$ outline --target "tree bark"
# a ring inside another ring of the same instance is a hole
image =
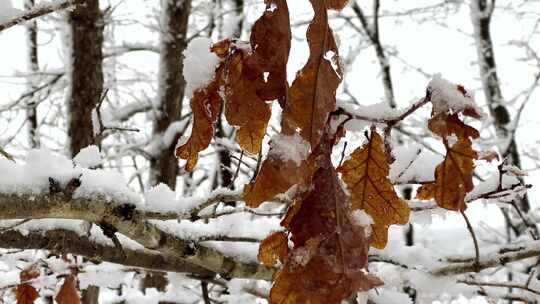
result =
[[[71,56],[72,64],[69,69],[71,73],[71,82],[70,95],[68,99],[68,133],[70,152],[74,157],[81,149],[93,144],[99,144],[94,137],[93,131],[92,112],[96,107],[103,91],[102,51],[103,37],[103,22],[98,0],[87,0],[83,5],[79,5],[69,13],[69,21],[71,29]]]
[[[102,52],[104,24],[101,11],[99,7],[99,0],[86,0],[83,5],[78,6],[69,13],[69,20],[71,31],[71,59],[70,76],[71,80],[70,95],[68,101],[68,136],[70,152],[73,157],[82,149],[92,144],[100,144],[99,139],[95,136],[92,118],[92,113],[100,101],[103,90],[103,84],[104,80],[102,66],[103,56]],[[82,292],[82,304],[98,304],[99,288],[95,286],[90,286]]]
[[[158,97],[159,101],[158,114],[154,122],[153,132],[153,136],[161,136],[172,123],[180,119],[182,108],[182,100],[184,96],[185,82],[184,78],[182,74],[183,66],[182,54],[186,47],[187,43],[186,39],[191,5],[191,0],[168,0],[164,2],[163,13],[163,24],[164,28],[161,38],[161,51],[158,89],[159,95]],[[175,146],[179,135],[176,137],[168,147],[164,147],[151,161],[150,185],[161,183],[167,184],[171,189],[175,189],[176,185],[176,180],[179,170],[179,165],[174,153]]]
[[[520,167],[521,163],[517,142],[513,133],[509,128],[511,118],[508,110],[505,106],[505,101],[502,95],[496,64],[493,44],[490,31],[491,17],[494,9],[495,1],[491,0],[474,0],[471,4],[471,16],[475,34],[479,68],[486,101],[491,115],[494,121],[494,125],[498,138],[503,142],[498,146],[503,157],[508,157],[508,163],[515,166]],[[530,206],[527,195],[517,201],[519,206],[524,212],[530,211]]]
[[[29,89],[33,91],[37,88],[36,78],[36,74],[39,70],[38,49],[38,35],[37,22],[34,18],[26,24],[27,36],[27,44],[28,52],[27,54],[28,70],[31,75],[29,77]],[[33,93],[29,98],[27,105],[28,135],[29,143],[31,148],[35,148],[39,147],[38,129],[37,108],[36,96]],[[25,9],[29,10],[35,6],[35,0],[25,0]]]

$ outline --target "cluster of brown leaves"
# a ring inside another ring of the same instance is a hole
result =
[[[20,279],[21,283],[14,288],[15,297],[16,295],[17,304],[33,304],[36,299],[38,299],[39,295],[38,291],[29,283],[40,276],[40,271],[37,265],[34,264],[20,272]],[[77,290],[75,275],[69,275],[64,278],[64,281],[55,299],[58,304],[80,304],[81,302]]]
[[[282,267],[275,273],[269,303],[338,303],[359,291],[366,291],[383,283],[367,272],[368,254],[369,247],[384,248],[387,243],[389,225],[408,223],[410,210],[408,204],[398,196],[388,176],[392,157],[381,136],[374,127],[366,135],[367,141],[350,155],[349,159],[336,169],[331,162],[332,149],[343,135],[343,129],[331,127],[332,112],[336,110],[336,91],[343,77],[336,44],[328,20],[328,9],[342,9],[348,1],[338,0],[310,0],[315,15],[307,30],[307,37],[310,53],[307,63],[298,73],[290,88],[287,84],[286,69],[291,37],[288,9],[285,0],[266,0],[267,9],[253,27],[250,42],[250,49],[228,39],[213,46],[212,51],[222,59],[210,84],[196,92],[191,102],[194,115],[193,132],[188,142],[177,149],[177,156],[188,160],[186,168],[192,170],[197,160],[197,154],[208,146],[213,134],[213,126],[223,105],[228,122],[237,127],[236,140],[242,149],[249,153],[259,153],[270,115],[270,108],[266,101],[278,100],[282,110],[280,136],[270,140],[270,149],[255,179],[244,188],[244,198],[248,206],[255,207],[288,191],[293,201],[281,223],[285,231],[275,232],[261,242],[258,258],[265,265]],[[461,121],[457,113],[435,111],[427,127],[441,138],[447,150],[446,159],[436,168],[435,181],[420,188],[417,196],[423,199],[434,198],[441,207],[454,210],[465,210],[464,196],[472,189],[472,172],[477,154],[472,148],[471,138],[478,138],[478,132]],[[291,159],[276,147],[282,137],[293,138],[300,144],[310,148],[305,159]],[[362,210],[372,218],[373,225],[366,227],[355,216],[356,210]],[[466,109],[463,114],[474,116],[475,112]],[[459,86],[455,89],[465,94],[464,88]],[[344,181],[349,193],[342,186]]]
[[[288,59],[290,47],[291,34],[288,10],[286,0],[266,0],[267,8],[263,15],[253,26],[249,45],[227,40],[222,41],[214,45],[211,50],[222,60],[216,69],[214,78],[207,86],[196,91],[191,101],[191,106],[193,113],[193,124],[191,137],[185,144],[177,148],[176,155],[183,159],[187,159],[186,170],[191,171],[195,167],[199,152],[207,148],[210,143],[213,134],[214,126],[223,105],[225,116],[230,124],[237,127],[236,140],[242,149],[247,152],[253,154],[259,153],[271,113],[270,106],[267,101],[277,100],[283,103],[286,97],[288,86],[286,76],[286,66]]]

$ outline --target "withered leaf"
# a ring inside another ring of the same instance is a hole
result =
[[[265,86],[262,73],[257,75],[248,75],[244,63],[249,54],[242,49],[238,49],[228,61],[225,80],[226,80],[226,86],[225,93],[226,97],[225,116],[230,124],[238,127],[236,136],[236,140],[242,149],[252,154],[258,153],[261,148],[262,142],[271,113],[270,107],[257,93],[258,89]]]
[[[223,66],[219,66],[216,70],[215,78],[204,88],[195,91],[191,101],[191,107],[193,114],[193,119],[192,132],[187,142],[176,149],[176,156],[187,160],[186,167],[186,171],[192,171],[197,163],[198,157],[198,153],[207,148],[212,138],[214,130],[214,125],[220,112],[222,100],[219,93],[220,87],[220,79],[223,72]]]
[[[75,279],[74,275],[68,275],[64,280],[64,282],[55,298],[58,304],[80,304],[81,302],[77,291]]]
[[[374,237],[371,244],[373,247],[382,248],[386,247],[387,237],[387,232],[382,230],[387,230],[389,225],[396,224],[405,224],[408,222],[410,210],[407,203],[398,197],[392,184],[388,178],[389,172],[388,156],[381,136],[374,129],[367,143],[358,148],[351,154],[350,158],[346,161],[338,168],[338,172],[342,173],[342,178],[347,185],[352,197],[352,209],[362,209],[373,218],[374,223],[373,228]]]
[[[288,7],[286,0],[265,0],[266,5],[266,9],[263,15],[257,20],[252,28],[250,39],[251,50],[254,50],[253,55],[248,57],[245,64],[248,75],[260,75],[266,72],[268,75],[264,86],[258,89],[257,94],[263,99],[268,101],[277,99],[282,103],[286,98],[288,86],[287,79],[286,70],[291,44],[291,30]]]
[[[32,264],[21,271],[19,275],[21,283],[22,282],[29,281],[39,277],[40,273],[40,270],[37,264]]]
[[[442,140],[446,150],[446,156],[442,163],[437,166],[435,172],[435,182],[424,185],[418,189],[417,198],[422,199],[429,199],[434,198],[439,206],[446,209],[458,211],[462,211],[466,209],[465,197],[467,193],[473,189],[472,177],[474,168],[474,160],[478,158],[477,152],[473,150],[472,145],[471,138],[477,138],[479,135],[477,130],[465,124],[459,119],[458,114],[439,114],[430,119],[428,126],[431,131],[442,137]]]
[[[23,283],[16,286],[15,292],[17,303],[18,304],[32,304],[39,296],[39,294],[34,287],[29,284],[25,283]]]
[[[299,129],[302,137],[314,147],[318,146],[330,113],[334,110],[336,101],[335,94],[341,80],[342,74],[340,66],[337,47],[331,30],[328,24],[328,19],[325,1],[310,0],[315,13],[314,18],[308,27],[307,36],[310,51],[310,55],[306,64],[298,73],[289,91],[289,98],[284,106],[282,117],[282,132],[289,135],[294,133]]]
[[[336,172],[330,161],[330,150],[333,142],[333,138],[322,144],[324,148],[318,151],[325,151],[317,157],[318,167],[313,176],[313,187],[304,197],[302,203],[288,211],[294,213],[290,218],[288,223],[294,247],[285,263],[283,269],[276,274],[270,296],[270,303],[323,303],[328,304],[339,303],[357,291],[365,291],[382,284],[381,281],[365,272],[369,243],[363,226],[357,226],[351,216],[351,211],[348,197],[342,188]]]
[[[328,9],[341,10],[346,6],[349,1],[350,0],[328,0],[326,1],[327,7]]]
[[[283,262],[287,256],[289,251],[288,244],[288,238],[287,233],[281,231],[273,233],[267,237],[260,243],[258,255],[258,260],[263,264],[270,267],[275,266],[278,261]]]
[[[245,47],[238,47],[227,63],[225,82],[226,102],[225,113],[227,120],[230,124],[238,127],[236,140],[242,149],[252,154],[259,153],[268,122],[271,114],[270,107],[266,102],[276,99],[283,102],[286,97],[288,85],[286,77],[286,67],[290,50],[291,38],[289,15],[286,0],[266,0],[266,10],[253,26],[250,41],[250,51]]]
[[[311,169],[309,160],[303,160],[298,164],[292,160],[285,160],[279,155],[274,154],[271,148],[267,158],[262,164],[255,181],[245,186],[244,191],[244,199],[247,205],[253,208],[258,207],[261,203],[272,199],[277,195],[285,192],[295,185],[306,184],[311,175]]]

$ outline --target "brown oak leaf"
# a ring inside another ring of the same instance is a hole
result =
[[[256,92],[265,85],[262,73],[253,75],[249,75],[246,71],[245,62],[246,58],[251,55],[242,49],[237,49],[232,57],[228,60],[225,81],[225,116],[230,124],[238,127],[236,137],[236,141],[242,149],[252,154],[258,154],[261,148],[262,142],[271,113],[270,106]]]
[[[81,304],[80,298],[77,291],[75,277],[72,275],[68,275],[64,280],[64,282],[55,298],[58,304]]]
[[[472,147],[472,143],[470,138],[476,138],[480,135],[477,130],[463,123],[459,118],[458,114],[447,114],[443,113],[437,115],[430,119],[428,126],[430,130],[441,137],[446,150],[446,155],[444,160],[435,169],[435,183],[426,184],[419,188],[417,194],[417,198],[422,199],[430,199],[434,198],[436,202],[440,207],[451,210],[462,211],[466,209],[465,197],[473,188],[472,177],[474,169],[474,160],[478,158],[478,154]]]
[[[318,0],[310,0],[315,13],[314,18],[308,27],[307,36],[310,51],[310,55],[306,64],[298,73],[289,91],[289,97],[284,106],[282,117],[282,132],[289,135],[299,131],[302,137],[311,144],[311,147],[316,147],[321,138],[330,113],[335,110],[336,99],[335,93],[341,81],[342,76],[337,47],[331,30],[328,24],[328,17],[325,2]]]
[[[352,217],[349,199],[343,189],[330,160],[330,153],[334,138],[327,138],[313,154],[317,154],[317,169],[313,176],[313,186],[309,192],[302,195],[301,203],[297,201],[289,210],[290,215],[287,222],[294,246],[285,263],[283,268],[275,275],[274,282],[270,295],[270,303],[323,303],[328,304],[339,303],[358,291],[365,291],[382,284],[380,280],[365,271],[369,242],[363,226],[358,226]]]
[[[288,243],[288,238],[287,233],[280,231],[271,234],[267,237],[260,243],[258,255],[258,260],[263,264],[270,267],[275,266],[278,261],[283,263],[289,252]]]
[[[17,304],[32,304],[39,296],[39,294],[34,287],[33,288],[30,284],[24,283],[18,285],[15,289],[15,293],[17,302]]]
[[[223,72],[223,67],[221,64],[216,70],[216,74],[213,80],[206,87],[195,91],[191,100],[191,107],[193,114],[193,119],[192,132],[188,141],[176,149],[176,156],[187,160],[186,167],[186,171],[192,171],[197,163],[199,153],[208,147],[213,136],[214,129],[214,125],[220,112],[222,101],[221,97],[219,93],[220,87],[220,79]]]
[[[372,228],[374,236],[371,245],[377,248],[385,248],[387,241],[387,230],[389,225],[396,224],[406,224],[409,218],[410,210],[406,202],[398,197],[392,184],[388,178],[389,172],[388,154],[386,150],[381,136],[373,129],[371,135],[366,143],[354,151],[348,160],[343,163],[338,169],[351,194],[352,209],[362,209],[373,218],[374,224]]]

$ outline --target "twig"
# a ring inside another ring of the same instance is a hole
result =
[[[478,242],[473,228],[468,218],[463,210],[460,211],[467,225],[467,228],[473,240],[475,251],[475,262],[478,267],[480,264],[480,255]]]
[[[31,9],[26,11],[19,15],[14,16],[13,18],[7,21],[0,24],[0,32],[14,26],[33,19],[46,15],[50,13],[68,8],[73,6],[82,4],[86,0],[65,0],[60,2],[56,2],[40,5],[36,5]]]

